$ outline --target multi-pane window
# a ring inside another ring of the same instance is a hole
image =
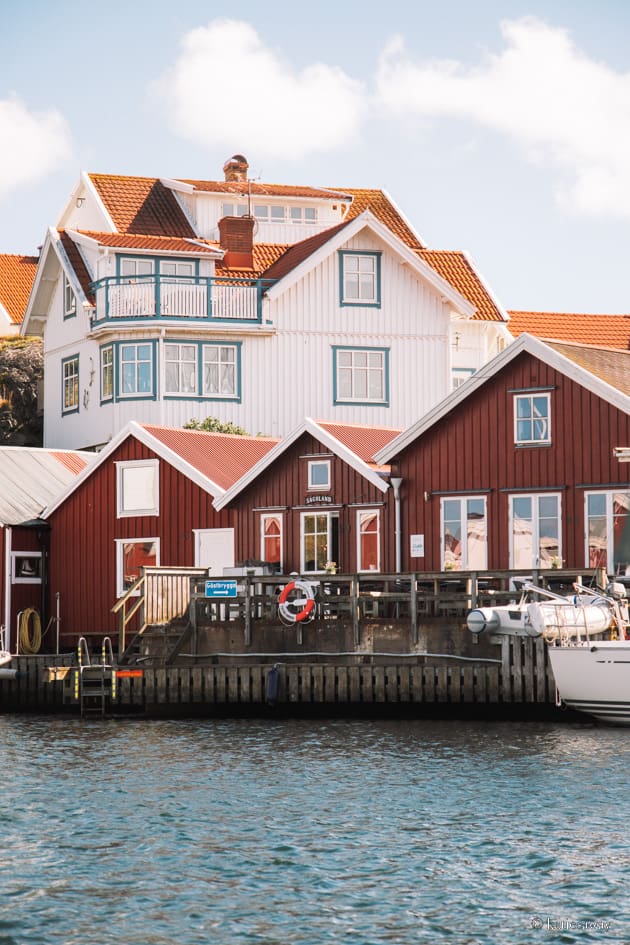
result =
[[[101,370],[101,400],[112,400],[114,392],[114,357],[112,344],[102,347],[100,352]]]
[[[330,460],[314,460],[308,462],[308,489],[313,490],[329,490],[331,486],[331,465]]]
[[[153,347],[151,343],[141,343],[135,344],[125,343],[120,345],[120,356],[121,396],[148,394],[153,393]]]
[[[339,566],[338,552],[339,548],[339,522],[338,513],[319,512],[302,514],[302,564],[301,569],[303,573],[323,572],[326,568],[327,563],[333,561]]]
[[[353,305],[380,305],[380,253],[357,253],[341,252],[341,303]]]
[[[514,416],[515,444],[520,445],[537,445],[551,443],[550,395],[546,393],[526,395],[519,394],[514,397]]]
[[[442,498],[441,503],[442,537],[442,561],[444,570],[466,570],[485,569],[487,565],[487,535],[486,502],[484,497],[459,497],[455,498]]]
[[[335,402],[356,402],[385,404],[388,398],[387,383],[387,358],[388,352],[384,349],[362,349],[334,348],[336,391]]]
[[[282,518],[280,514],[275,513],[271,514],[265,514],[261,516],[261,559],[266,562],[276,565],[278,571],[282,571]]]
[[[380,515],[378,510],[360,510],[357,514],[358,538],[358,546],[357,563],[358,571],[380,571]]]
[[[609,575],[624,575],[630,573],[630,492],[593,492],[586,495],[586,518],[587,568],[605,568]]]
[[[64,319],[76,315],[77,306],[75,293],[66,275],[64,273],[63,282],[64,308]]]
[[[154,273],[154,260],[146,258],[125,257],[120,260],[120,275],[127,280],[132,281],[136,278],[149,276]]]
[[[247,204],[237,204],[226,202],[222,203],[222,216],[236,216],[240,217],[248,215],[248,209]]]
[[[510,498],[511,546],[510,552],[511,568],[516,569],[547,568],[560,565],[562,559],[560,533],[561,524],[560,513],[560,496],[556,494],[516,495]]]
[[[79,408],[79,356],[75,355],[62,361],[62,413],[76,412]]]
[[[165,394],[180,394],[184,395],[195,394],[197,390],[197,352],[198,348],[196,344],[185,344],[169,343],[164,345],[165,371]]]
[[[238,394],[237,375],[237,347],[233,345],[206,345],[203,350],[203,392],[204,396],[227,397],[235,398]]]

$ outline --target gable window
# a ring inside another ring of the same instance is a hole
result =
[[[486,498],[471,497],[441,499],[441,531],[442,565],[444,570],[462,570],[485,569],[487,565],[487,533]]]
[[[560,563],[562,559],[560,535],[560,496],[557,494],[516,495],[510,497],[510,568],[518,570],[536,568],[549,568]]]
[[[111,400],[114,394],[113,353],[113,345],[108,345],[101,348],[100,354],[101,378],[101,401]]]
[[[550,393],[537,393],[535,394],[519,394],[514,397],[514,433],[516,445],[539,445],[551,443]]]
[[[330,460],[313,460],[308,462],[308,490],[319,490],[328,491],[331,487],[331,465]]]
[[[237,345],[203,345],[203,395],[221,398],[235,398],[239,397],[238,378],[240,371],[239,356],[240,350]]]
[[[121,343],[119,349],[121,387],[120,396],[144,395],[153,393],[153,343]]]
[[[340,301],[342,305],[380,306],[380,271],[381,253],[359,252],[353,253],[342,250],[339,254],[340,260]]]
[[[65,414],[79,411],[79,356],[75,355],[62,360],[62,413]]]
[[[378,510],[358,510],[357,515],[357,533],[358,537],[357,560],[358,571],[380,571],[380,514]]]
[[[334,403],[371,403],[388,406],[388,350],[373,348],[351,348],[333,347],[333,373],[335,382]]]
[[[263,514],[261,517],[261,560],[268,563],[274,564],[278,573],[282,572],[283,557],[282,540],[282,516],[276,512],[272,514]]]
[[[327,562],[333,561],[339,566],[339,518],[337,512],[320,512],[313,514],[304,512],[301,517],[301,573],[325,572]]]
[[[157,516],[159,512],[159,460],[116,462],[117,488],[117,517],[148,516]]]
[[[116,566],[117,582],[116,593],[119,597],[126,593],[140,576],[142,567],[159,567],[159,538],[142,538],[135,539],[116,540]]]
[[[66,275],[64,273],[63,280],[64,312],[64,318],[68,318],[76,315],[77,309],[76,296],[70,283]]]
[[[609,575],[623,575],[630,574],[630,492],[626,491],[586,493],[586,566],[593,568],[605,568]]]
[[[164,345],[165,371],[165,393],[187,395],[196,393],[198,385],[197,380],[197,344],[177,344],[169,343]]]

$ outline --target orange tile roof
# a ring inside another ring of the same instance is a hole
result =
[[[275,244],[255,243],[253,247],[253,265],[252,269],[237,269],[233,267],[224,270],[221,261],[217,261],[216,270],[218,276],[224,276],[228,275],[235,278],[261,278],[272,265],[286,252],[288,248],[286,244]],[[220,249],[220,244],[208,241],[208,244]]]
[[[357,424],[348,424],[325,421],[316,421],[319,426],[324,429],[355,454],[359,459],[367,464],[374,466],[374,454],[385,446],[402,431],[398,429]]]
[[[540,338],[597,345],[624,350],[630,349],[630,315],[583,314],[569,313],[510,311],[508,329],[515,338],[525,332]]]
[[[264,273],[265,279],[278,280],[282,278],[315,252],[330,239],[348,225],[349,220],[328,229],[289,246],[283,254]]]
[[[152,251],[157,252],[170,252],[200,254],[210,254],[215,255],[219,246],[208,241],[196,240],[167,236],[140,235],[134,234],[115,234],[81,230],[77,232],[97,241],[100,245],[117,248],[126,248]]]
[[[243,475],[279,441],[275,438],[246,436],[164,427],[147,424],[141,424],[145,430],[222,489],[226,490]]]
[[[370,210],[374,215],[408,246],[413,249],[423,249],[423,244],[407,222],[381,189],[361,189],[349,188],[339,191],[340,195],[349,194],[352,198],[352,202],[344,217],[346,221],[354,218],[366,210]]]
[[[113,175],[89,174],[90,179],[112,219],[118,232],[157,236],[165,236],[185,238],[195,238],[195,233],[172,191],[155,178],[133,177]]]
[[[617,349],[591,345],[545,340],[546,344],[589,372],[626,395],[630,397],[630,356],[628,352]]]
[[[59,232],[60,240],[72,267],[80,283],[87,300],[94,305],[95,299],[91,286],[92,277],[88,270],[79,248],[68,232],[61,230]]]
[[[423,249],[418,252],[419,256],[468,300],[475,306],[476,312],[473,319],[483,321],[504,322],[505,319],[496,303],[464,253],[457,251],[433,250]]]
[[[9,254],[0,254],[0,303],[5,309],[12,323],[18,325],[22,323],[31,290],[39,261],[37,257]]]
[[[197,190],[210,193],[225,194],[236,196],[246,196],[250,194],[256,197],[279,197],[313,199],[321,200],[326,199],[338,202],[344,198],[350,200],[350,192],[330,188],[322,189],[308,186],[261,183],[256,181],[207,181],[180,179],[182,183],[189,184]]]
[[[83,470],[90,460],[88,458],[85,453],[80,453],[69,451],[51,451],[51,455],[53,455],[58,462],[71,472],[78,475]]]

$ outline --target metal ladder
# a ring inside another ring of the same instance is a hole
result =
[[[78,643],[78,667],[75,671],[74,688],[74,700],[80,704],[81,717],[92,716],[105,717],[108,707],[116,697],[116,672],[111,641],[109,637],[105,637],[102,642],[101,653],[101,661],[97,663],[92,663],[87,642],[82,636]]]

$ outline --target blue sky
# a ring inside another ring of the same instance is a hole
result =
[[[502,304],[509,309],[630,313],[628,270],[630,211],[630,63],[627,52],[630,6],[625,0],[572,0],[412,2],[239,2],[112,0],[103,5],[69,0],[0,0],[0,252],[35,253],[49,225],[54,223],[81,171],[221,180],[224,160],[237,151],[249,157],[250,175],[269,182],[385,188],[431,248],[467,250]]]

